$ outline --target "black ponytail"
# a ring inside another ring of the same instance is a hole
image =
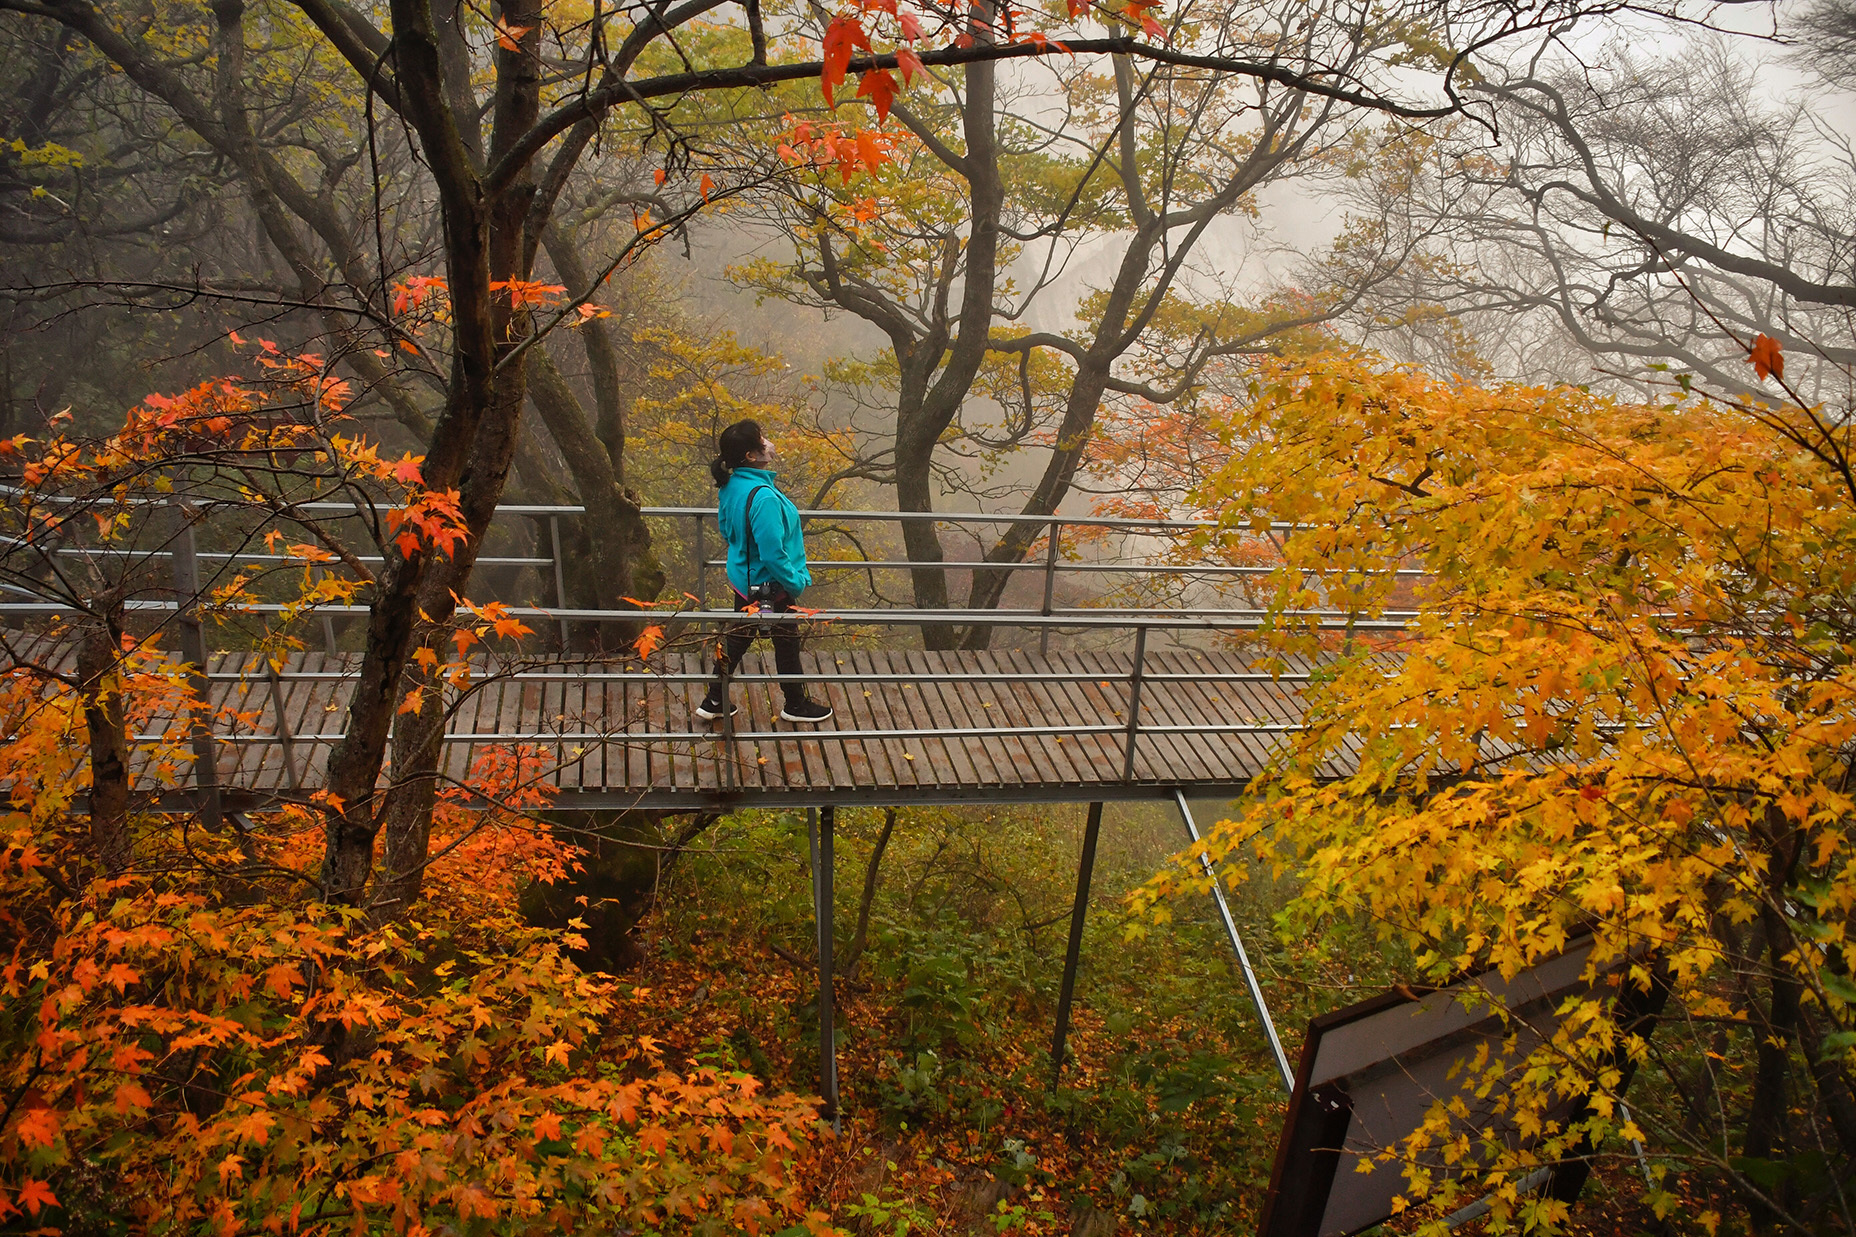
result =
[[[712,461],[711,470],[715,485],[719,488],[727,482],[734,469],[744,465],[748,453],[759,451],[763,438],[760,427],[756,421],[750,419],[737,422],[725,428],[718,437],[719,454]]]

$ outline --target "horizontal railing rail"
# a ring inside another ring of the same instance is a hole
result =
[[[860,521],[929,522],[956,524],[1048,524],[1054,521],[1069,525],[1128,529],[1147,528],[1186,529],[1218,527],[1218,521],[1167,517],[1120,517],[1057,514],[1049,516],[1024,514],[945,511],[918,512],[876,509],[798,508],[799,517],[806,520],[831,518]],[[215,499],[184,500],[156,497],[86,499],[68,496],[36,494],[36,501],[64,505],[172,507],[182,505],[203,510],[225,509],[260,514],[268,512],[266,507],[253,502]],[[280,500],[275,509],[358,514],[392,509],[392,503],[366,504],[315,499],[298,501]],[[494,514],[533,517],[587,514],[582,504],[498,504]],[[644,517],[701,518],[713,522],[717,513],[715,507],[646,506],[639,509]],[[0,483],[0,494],[25,496],[28,491]],[[1302,526],[1289,522],[1271,522],[1271,531],[1288,531]]]
[[[1030,572],[1042,575],[1039,615],[1054,616],[1086,608],[1059,606],[1056,587],[1060,578],[1117,578],[1211,582],[1265,577],[1280,569],[1277,565],[1183,561],[1158,550],[1140,562],[1071,557],[1062,552],[1064,533],[1077,530],[1128,534],[1209,531],[1220,527],[1218,521],[1162,517],[966,512],[916,512],[864,509],[800,509],[803,522],[916,524],[927,522],[952,528],[1045,526],[1044,552],[1025,559],[996,561],[972,557],[936,560],[822,556],[809,563],[814,574],[829,577],[845,573],[941,571],[1002,572],[1017,579]],[[554,608],[528,607],[519,613],[558,625],[561,642],[568,645],[575,623],[637,622],[635,611],[598,612],[567,609],[568,577],[560,521],[587,513],[581,504],[505,504],[496,508],[496,516],[547,520],[545,553],[486,555],[475,560],[483,568],[533,569],[555,602]],[[711,556],[705,533],[716,524],[716,510],[710,507],[654,506],[641,509],[645,517],[692,522],[689,592],[707,603],[712,573],[726,573],[726,559]],[[380,513],[389,506],[320,499],[279,503],[269,508],[229,501],[208,500],[188,505],[203,516],[222,510],[242,512],[268,520],[287,520],[291,514],[349,516]],[[269,551],[203,550],[193,547],[192,558],[211,563],[283,564],[303,560]],[[62,557],[131,559],[167,555],[170,549],[65,546],[50,551]],[[363,611],[350,606],[293,606],[290,612],[319,618],[328,650],[340,647],[334,620]],[[991,625],[992,610],[972,619],[928,619],[922,611],[909,610],[916,628],[952,621]],[[1273,520],[1266,531],[1281,535],[1306,526]],[[386,562],[381,554],[355,554],[352,560],[369,567]],[[128,501],[143,506],[175,505],[176,500],[144,497]],[[1398,568],[1383,574],[1415,579],[1427,574],[1420,569]],[[314,564],[317,571],[340,573],[340,560]],[[1048,652],[1050,627],[1039,629],[1039,652]],[[251,613],[282,613],[283,606],[249,607]],[[192,526],[181,527],[178,539],[193,542]],[[15,487],[0,485],[0,493],[24,494]],[[15,608],[9,612],[22,616],[35,612]],[[1234,532],[1264,531],[1246,526]],[[152,608],[143,600],[135,608]]]
[[[1173,610],[1062,609],[1048,614],[1027,610],[984,609],[906,610],[827,610],[754,614],[717,610],[589,610],[510,606],[499,612],[512,617],[581,623],[675,623],[916,627],[924,625],[1014,627],[1033,629],[1133,629],[1143,626],[1155,629],[1254,630],[1286,626],[1282,621],[1314,620],[1324,631],[1406,631],[1418,611],[1383,611],[1376,617],[1351,617],[1339,610],[1270,611],[1261,609]],[[226,615],[296,613],[360,616],[370,613],[368,606],[351,604],[322,605],[314,608],[273,603],[256,603],[223,608],[197,607],[201,613]],[[0,601],[0,614],[29,615],[83,614],[83,608],[62,602],[19,603]],[[164,612],[195,608],[173,601],[144,599],[124,602],[126,610]]]

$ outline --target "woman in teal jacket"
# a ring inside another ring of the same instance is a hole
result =
[[[727,576],[735,597],[735,609],[742,612],[758,602],[761,612],[789,612],[811,582],[796,504],[778,490],[772,464],[774,449],[754,420],[744,420],[728,426],[719,436],[719,453],[712,464],[712,475],[719,490],[717,522],[727,545]],[[716,651],[715,679],[697,710],[698,716],[711,721],[735,713],[735,706],[725,695],[723,676],[731,671],[765,627],[771,637],[778,674],[785,676],[783,720],[818,723],[832,717],[831,707],[809,700],[801,682],[800,636],[794,623],[733,625]]]

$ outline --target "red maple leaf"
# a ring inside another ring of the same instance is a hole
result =
[[[823,64],[820,80],[827,106],[835,106],[833,88],[845,80],[850,60],[856,49],[868,51],[870,46],[859,19],[852,17],[834,16],[829,23],[822,42]]]
[[[879,127],[885,122],[896,92],[896,82],[890,71],[878,69],[862,74],[857,97],[868,97],[876,110]]]

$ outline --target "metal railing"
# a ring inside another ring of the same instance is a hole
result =
[[[714,744],[726,749],[749,743],[1097,737],[1115,742],[1121,783],[1134,785],[1142,741],[1181,736],[1253,736],[1278,739],[1305,729],[1299,720],[1213,720],[1149,714],[1153,693],[1178,685],[1278,684],[1298,690],[1315,677],[1314,671],[1165,670],[1149,664],[1155,634],[1238,630],[1224,611],[1126,615],[1109,613],[1046,616],[1016,612],[938,612],[927,617],[930,622],[964,623],[983,613],[995,625],[1072,626],[1127,632],[1133,644],[1124,669],[1088,668],[971,669],[954,674],[923,671],[829,669],[793,677],[769,672],[731,675],[722,683],[850,688],[958,683],[1034,689],[1051,685],[1090,685],[1114,690],[1091,708],[1078,707],[1076,720],[986,724],[737,730],[728,714],[711,729],[638,729],[640,718],[598,719],[615,724],[587,726],[589,718],[564,709],[560,728],[459,728],[440,736],[443,745],[626,745]],[[276,728],[213,734],[218,743],[236,746],[276,744],[285,748],[286,772],[294,789],[304,780],[293,749],[302,744],[335,744],[346,736],[343,730],[289,731],[282,697],[293,684],[337,684],[353,678],[346,669],[273,669],[262,663],[247,671],[216,670],[203,677],[212,684],[249,683],[251,700],[269,691]],[[473,691],[508,685],[582,684],[695,691],[716,681],[711,673],[681,670],[595,668],[591,665],[542,668],[519,660],[500,667],[486,661],[472,680]],[[756,621],[806,624],[827,629],[913,626],[925,616],[896,611],[848,611],[813,615],[773,614]],[[135,734],[137,744],[179,742],[183,720],[177,718],[167,731]],[[683,619],[723,624],[742,621],[734,611],[688,611]],[[624,616],[601,612],[577,612],[578,618],[613,620]],[[720,761],[732,790],[734,760]],[[1375,630],[1397,630],[1393,622],[1376,622]]]
[[[1362,635],[1403,631],[1413,614],[1399,611],[1366,618],[1325,609],[1281,613],[1245,608],[1062,608],[1055,604],[1055,580],[1064,572],[1231,575],[1273,570],[1239,565],[1062,561],[1060,549],[1065,528],[1085,528],[1127,533],[1203,530],[1212,522],[1121,517],[1040,516],[876,511],[804,511],[808,521],[925,522],[959,526],[1037,524],[1047,527],[1043,560],[1012,563],[976,561],[820,560],[814,570],[912,570],[924,567],[1042,572],[1042,603],[1038,609],[850,610],[753,616],[757,625],[804,624],[816,634],[862,628],[988,627],[1037,630],[1042,653],[1052,630],[1124,635],[1132,646],[1127,672],[1118,676],[1122,706],[1112,721],[1095,716],[1066,723],[806,730],[735,730],[729,717],[716,730],[542,729],[452,731],[441,738],[445,744],[782,742],[796,739],[869,740],[1087,736],[1119,739],[1121,781],[1132,782],[1141,739],[1193,735],[1284,735],[1301,730],[1300,722],[1144,719],[1143,696],[1175,683],[1307,682],[1310,675],[1255,672],[1173,673],[1148,669],[1149,641],[1155,635],[1259,633],[1291,622],[1313,630]],[[175,599],[133,598],[124,607],[133,612],[174,614],[180,620],[182,658],[198,671],[209,664],[200,629],[199,561],[293,562],[289,555],[197,550],[192,522],[181,522],[163,550],[66,548],[63,554],[171,560]],[[560,624],[564,639],[570,624],[638,623],[641,612],[566,608],[560,519],[585,513],[578,506],[509,506],[498,514],[549,520],[551,556],[485,556],[480,564],[551,569],[557,606],[509,606],[513,617]],[[289,732],[282,695],[292,682],[330,682],[350,677],[343,671],[265,670],[278,725],[271,733],[210,733],[199,716],[185,720],[195,746],[198,790],[217,795],[216,744],[279,743],[285,747],[340,741],[343,732]],[[486,668],[485,682],[592,682],[646,686],[707,684],[710,675],[686,672],[512,669],[505,675]],[[1101,672],[1046,668],[962,673],[959,680],[975,684],[1021,684],[1029,688],[1113,682]],[[651,518],[690,519],[697,598],[706,597],[707,570],[725,565],[706,556],[704,529],[716,519],[712,508],[657,507],[643,512]],[[704,608],[651,612],[648,620],[679,632],[715,632],[744,621],[739,612]],[[801,681],[814,684],[921,685],[949,682],[948,674],[888,672],[805,675]],[[332,617],[366,615],[368,606],[341,604],[307,607],[260,603],[225,607],[230,612],[264,614],[304,611],[320,617],[334,652]],[[0,616],[41,617],[73,612],[67,603],[0,601]],[[728,683],[785,684],[795,680],[776,674],[738,674]],[[217,673],[195,677],[203,699],[211,683],[246,679],[251,675]],[[352,503],[301,504],[321,512],[362,514]],[[173,735],[136,734],[136,743],[173,742]],[[294,758],[286,761],[293,788],[302,780]],[[1272,532],[1291,531],[1294,525],[1275,524]]]

